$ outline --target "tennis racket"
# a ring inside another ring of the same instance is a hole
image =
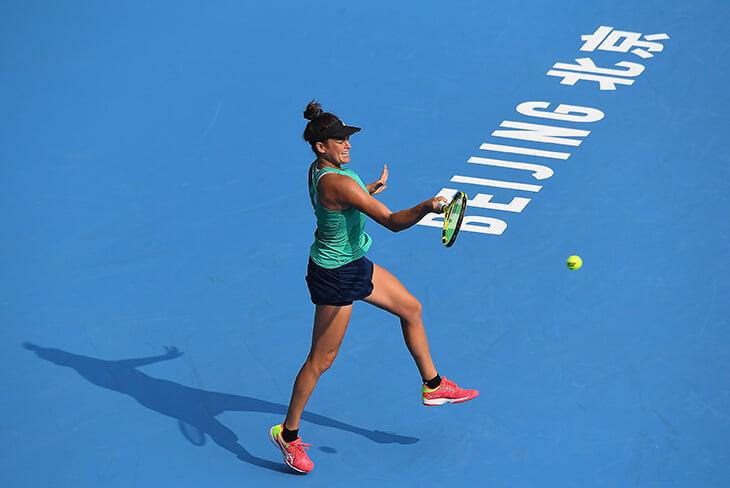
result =
[[[450,247],[454,244],[463,220],[467,205],[467,197],[464,192],[458,191],[451,201],[447,204],[443,202],[439,202],[439,207],[443,210],[444,216],[444,220],[442,236],[442,242],[445,247]]]

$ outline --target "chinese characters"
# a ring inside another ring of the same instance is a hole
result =
[[[631,61],[622,61],[614,64],[614,67],[599,67],[589,56],[575,59],[577,64],[563,63],[555,63],[552,69],[547,72],[548,76],[562,77],[561,84],[573,86],[579,81],[597,82],[600,90],[616,90],[616,85],[632,85],[637,77],[645,70],[645,66],[639,63]],[[645,35],[636,32],[620,31],[608,26],[600,26],[594,33],[580,36],[584,43],[580,50],[586,52],[602,51],[624,53],[630,53],[644,60],[652,57],[663,50],[664,45],[657,41],[668,40],[669,36],[665,33]]]

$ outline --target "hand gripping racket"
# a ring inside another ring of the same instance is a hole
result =
[[[461,226],[467,206],[467,195],[459,190],[455,195],[451,201],[447,204],[443,202],[439,202],[439,207],[443,210],[444,216],[444,220],[442,236],[442,242],[445,247],[451,247],[455,241]]]

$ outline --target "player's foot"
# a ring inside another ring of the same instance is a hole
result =
[[[448,403],[461,403],[473,399],[479,395],[478,390],[470,389],[463,389],[459,387],[452,381],[442,378],[441,383],[436,389],[430,389],[424,384],[422,394],[422,401],[424,405],[431,406],[442,405]]]
[[[271,428],[269,432],[269,439],[281,450],[284,462],[291,468],[296,471],[302,473],[307,473],[313,469],[313,464],[304,450],[309,448],[310,444],[302,443],[299,437],[296,440],[289,443],[284,442],[282,435],[283,427],[282,423]]]

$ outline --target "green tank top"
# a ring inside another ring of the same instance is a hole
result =
[[[310,257],[314,263],[324,268],[330,269],[342,266],[363,257],[372,244],[372,239],[364,230],[367,218],[363,213],[354,208],[343,210],[333,210],[325,208],[319,201],[317,186],[318,180],[325,174],[331,172],[352,177],[366,193],[367,189],[357,174],[352,170],[345,168],[339,170],[335,168],[327,167],[317,170],[315,162],[311,168],[309,183],[310,200],[313,206],[317,222],[317,228],[314,242],[310,248]]]

